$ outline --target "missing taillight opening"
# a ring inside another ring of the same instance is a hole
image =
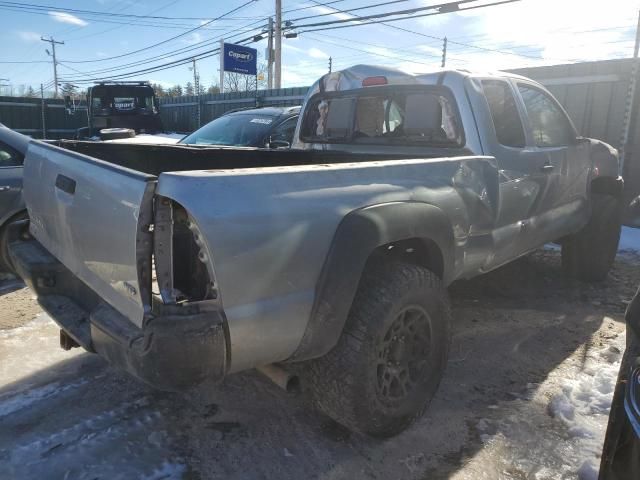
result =
[[[197,226],[184,208],[177,203],[161,196],[156,204],[156,227],[154,231],[155,245],[154,260],[158,286],[163,302],[170,304],[216,299],[218,295],[208,254]]]

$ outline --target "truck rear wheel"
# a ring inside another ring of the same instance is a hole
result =
[[[26,209],[16,214],[5,222],[0,228],[0,272],[15,274],[9,256],[8,245],[9,247],[8,229],[9,225],[14,222],[24,220],[29,218]]]
[[[326,355],[309,363],[306,382],[313,403],[321,411],[352,430],[379,437],[393,436],[404,430],[423,413],[436,391],[446,367],[450,340],[450,311],[447,293],[438,277],[430,271],[417,265],[394,262],[370,269],[361,280],[343,332],[336,346]]]
[[[562,266],[568,274],[580,280],[592,282],[604,280],[612,266],[617,252],[621,231],[621,221],[622,211],[619,199],[611,195],[605,194],[592,194],[592,213],[588,224],[579,232],[569,237],[562,242]]]

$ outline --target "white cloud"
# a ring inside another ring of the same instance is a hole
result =
[[[192,33],[182,40],[184,44],[192,45],[200,42],[204,39],[201,33],[199,32],[194,32]]]
[[[329,57],[329,55],[323,51],[315,47],[311,47],[307,52],[309,56],[313,58],[324,59]]]
[[[41,34],[35,32],[29,31],[19,31],[17,35],[21,38],[20,39],[26,42],[33,42],[40,41],[41,35]]]
[[[304,49],[293,45],[289,42],[286,42],[282,43],[282,49],[286,51],[287,50],[289,50],[293,52],[305,52],[305,50]]]
[[[355,18],[355,16],[344,13],[336,12],[334,9],[322,6],[314,6],[311,10],[326,16],[324,17],[326,20],[330,20],[330,16],[340,20],[344,20],[348,19]],[[323,21],[322,18],[317,21]]]
[[[60,22],[84,27],[89,24],[82,19],[69,13],[63,12],[53,11],[49,11],[48,14],[56,21]]]

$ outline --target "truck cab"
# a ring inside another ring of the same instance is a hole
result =
[[[88,126],[78,130],[78,138],[89,137],[99,134],[102,129],[117,129],[124,128],[133,130],[137,133],[155,133],[163,131],[163,127],[159,111],[159,104],[153,88],[148,81],[134,81],[130,82],[102,82],[90,87],[87,92],[87,112]]]

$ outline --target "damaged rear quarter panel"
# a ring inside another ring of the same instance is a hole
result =
[[[397,202],[421,202],[435,205],[445,212],[451,223],[455,245],[451,271],[445,273],[451,280],[461,274],[463,262],[462,250],[473,223],[487,229],[492,222],[497,202],[497,171],[492,157],[460,157],[448,159],[407,160],[233,170],[163,173],[159,178],[157,194],[170,198],[184,207],[205,238],[229,327],[230,341],[231,372],[288,359],[299,345],[309,321],[321,271],[340,221],[350,212],[369,206]]]

